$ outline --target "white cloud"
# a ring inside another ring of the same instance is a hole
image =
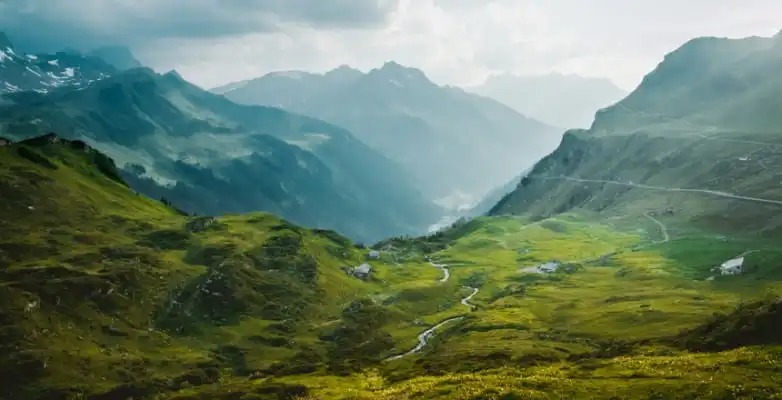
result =
[[[161,70],[175,68],[187,78],[207,87],[242,79],[252,78],[273,70],[299,69],[323,71],[345,63],[366,70],[392,59],[404,64],[421,68],[439,83],[472,84],[491,72],[530,74],[558,72],[607,77],[629,90],[669,52],[691,38],[699,36],[718,36],[739,37],[755,35],[771,36],[782,28],[782,2],[775,0],[633,0],[400,0],[399,7],[388,16],[386,24],[374,29],[323,29],[291,23],[272,33],[253,33],[204,39],[171,39],[155,41],[135,49],[142,60]]]

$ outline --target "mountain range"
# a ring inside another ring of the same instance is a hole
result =
[[[234,103],[229,94],[259,81],[246,81],[211,94],[187,82],[174,71],[161,75],[147,68],[122,68],[121,57],[111,63],[114,71],[99,79],[21,90],[27,79],[0,71],[0,79],[21,89],[0,96],[0,356],[0,399],[294,400],[505,399],[777,399],[782,382],[782,247],[782,175],[781,104],[782,34],[771,38],[696,38],[667,55],[628,97],[598,111],[589,129],[567,130],[555,150],[535,163],[461,186],[457,166],[447,186],[421,193],[408,165],[363,142],[364,134],[282,108]],[[333,83],[316,99],[344,104],[349,92],[360,98],[343,112],[373,110],[380,121],[397,121],[400,106],[430,127],[480,114],[498,126],[520,114],[489,99],[425,82],[417,70],[392,65],[365,74],[346,67],[336,70],[337,78],[294,72],[260,79],[278,99],[297,102],[291,81],[308,81],[296,89],[306,93],[321,83]],[[430,200],[440,195],[479,186],[489,188],[487,198],[446,229],[423,236],[413,236],[443,214]],[[487,142],[475,141],[476,130],[464,128],[456,135],[475,146],[513,143],[506,135],[486,131]],[[390,76],[408,89],[391,97],[387,83]],[[464,155],[463,163],[487,156],[479,149]]]
[[[703,230],[734,230],[772,234],[782,228],[776,216],[780,202],[762,200],[779,198],[779,161],[782,148],[778,127],[782,125],[780,96],[782,84],[778,71],[782,70],[782,36],[771,38],[752,37],[744,39],[700,38],[690,41],[671,53],[622,101],[599,111],[590,130],[569,130],[556,151],[541,160],[515,190],[494,207],[494,214],[529,213],[543,217],[581,208],[620,215],[663,209],[677,212],[679,224],[687,222]]]
[[[82,86],[109,76],[116,72],[116,69],[101,58],[83,55],[77,52],[59,52],[52,54],[23,54],[15,50],[13,45],[5,35],[0,31],[0,94],[27,91],[35,91],[41,93],[45,93],[55,88],[65,86]]]
[[[521,113],[550,125],[566,128],[589,128],[597,111],[610,105],[625,97],[628,93],[605,78],[590,78],[577,75],[566,75],[553,73],[546,75],[534,75],[524,76],[505,74],[495,74],[488,77],[482,84],[464,88],[469,91],[493,98],[510,106]]]
[[[529,118],[494,100],[472,94],[458,88],[434,84],[421,70],[403,66],[394,62],[387,62],[383,66],[364,73],[345,65],[323,74],[294,71],[269,73],[259,78],[227,85],[212,90],[237,103],[280,107],[290,111],[312,116],[349,129],[360,140],[404,167],[416,177],[418,185],[426,195],[435,200],[463,193],[478,198],[498,185],[506,182],[521,169],[530,166],[554,147],[560,136],[559,130]]]
[[[272,212],[307,226],[335,229],[357,240],[371,241],[392,235],[421,233],[442,211],[419,193],[403,170],[379,152],[366,146],[345,130],[319,120],[290,113],[277,108],[239,105],[186,82],[175,72],[160,75],[141,67],[118,72],[96,57],[74,56],[88,65],[99,62],[113,73],[97,81],[85,80],[83,74],[74,74],[74,81],[49,91],[22,91],[6,95],[0,105],[0,134],[15,139],[23,139],[53,131],[67,138],[84,140],[110,155],[117,161],[131,185],[139,191],[155,198],[164,197],[189,213],[215,215],[263,210]],[[21,88],[26,81],[11,73],[2,78]],[[65,54],[39,57],[62,61]],[[86,66],[74,65],[73,70],[84,70]],[[19,55],[14,62],[28,58]]]

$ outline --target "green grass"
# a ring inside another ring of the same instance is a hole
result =
[[[385,248],[368,282],[349,276],[344,269],[366,261],[368,249],[359,249],[334,232],[302,229],[267,214],[231,215],[215,219],[185,217],[161,203],[137,195],[96,165],[97,155],[60,144],[40,144],[29,148],[38,156],[19,155],[17,145],[0,149],[0,185],[4,200],[0,205],[0,349],[10,356],[0,361],[0,372],[14,384],[2,388],[5,396],[32,398],[48,395],[78,398],[97,395],[144,398],[292,398],[298,395],[321,399],[666,398],[774,398],[766,392],[778,384],[779,344],[755,332],[752,341],[737,341],[735,332],[745,332],[735,321],[752,321],[754,328],[776,323],[773,308],[744,308],[732,314],[738,304],[779,294],[779,251],[771,238],[740,234],[720,235],[682,226],[663,243],[660,227],[642,215],[618,218],[579,210],[542,220],[519,217],[482,217],[427,238],[397,238],[375,247]],[[411,349],[425,328],[457,315],[465,318],[442,327],[421,353],[386,363],[383,358]],[[713,266],[749,250],[745,275],[706,280]],[[556,260],[564,265],[554,274],[527,273],[521,269]],[[441,283],[442,272],[423,259],[425,254],[449,265],[451,279]],[[459,301],[473,291],[465,286],[480,288],[471,311]],[[658,217],[667,226],[675,225],[675,217]],[[703,346],[717,352],[697,353]],[[704,331],[704,342],[692,341]]]

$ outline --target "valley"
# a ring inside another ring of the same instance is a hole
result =
[[[777,370],[782,352],[768,342],[750,347],[717,344],[710,352],[691,351],[710,336],[685,343],[687,332],[730,317],[742,301],[750,308],[782,288],[779,280],[771,279],[782,256],[775,240],[736,235],[726,240],[711,235],[668,231],[674,217],[661,212],[608,218],[583,210],[536,221],[523,216],[480,217],[428,237],[380,242],[376,259],[333,232],[304,230],[266,214],[216,218],[183,217],[159,203],[137,196],[112,178],[110,167],[97,174],[98,153],[75,151],[81,144],[61,141],[17,144],[1,149],[5,204],[3,208],[3,319],[17,322],[2,334],[17,346],[2,368],[20,383],[12,393],[81,393],[93,397],[123,395],[174,399],[278,396],[276,392],[308,398],[396,399],[400,397],[468,399],[509,395],[548,398],[612,393],[627,398],[646,398],[651,394],[716,392],[761,396],[779,385]],[[745,275],[713,277],[712,267],[743,253]],[[353,276],[343,266],[371,265],[372,273],[363,280]],[[545,272],[524,272],[527,268],[554,262],[558,266]],[[63,253],[57,244],[65,240],[81,244]],[[25,210],[29,216],[22,220],[12,216]],[[107,234],[89,235],[88,226]],[[737,340],[752,341],[745,333]]]
[[[782,217],[782,144],[779,140],[782,36],[770,38],[692,40],[670,54],[624,99],[598,111],[590,128],[567,130],[553,149],[553,129],[486,98],[432,82],[419,70],[390,62],[364,73],[345,66],[322,74],[281,71],[206,92],[174,71],[162,75],[140,64],[123,48],[27,57],[14,50],[0,60],[9,89],[0,98],[0,348],[0,399],[304,400],[515,399],[779,399],[782,382]],[[52,82],[28,71],[37,59],[78,64],[73,82]],[[436,200],[465,198],[463,188],[490,193],[470,209],[434,204]]]

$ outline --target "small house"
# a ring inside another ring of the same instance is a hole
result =
[[[362,280],[367,280],[370,276],[372,271],[372,267],[369,264],[366,263],[354,268],[352,272],[353,276]]]
[[[376,250],[371,250],[368,255],[369,259],[376,260],[378,260],[380,257],[380,252]]]
[[[726,261],[721,264],[719,268],[722,275],[737,275],[743,272],[743,265],[744,257],[739,257]]]
[[[4,147],[10,145],[11,142],[8,140],[4,138],[0,137],[0,147]]]

